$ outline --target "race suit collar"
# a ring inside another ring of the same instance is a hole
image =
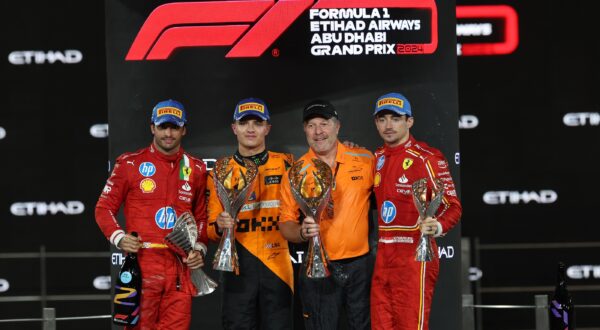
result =
[[[414,137],[410,134],[409,135],[409,139],[404,143],[394,147],[391,147],[386,145],[385,148],[385,153],[390,154],[396,153],[398,152],[402,152],[408,148],[409,148],[414,145],[415,141]]]
[[[178,152],[172,155],[167,155],[157,150],[157,149],[154,145],[152,142],[149,148],[151,154],[156,158],[162,161],[168,162],[172,162],[177,160],[182,157],[182,156],[184,152],[183,148],[180,146]]]
[[[268,160],[269,156],[268,152],[266,149],[261,152],[257,154],[250,156],[246,157],[241,155],[238,149],[233,156],[234,159],[239,165],[244,166],[244,162],[243,159],[246,158],[252,161],[258,166],[264,165]]]

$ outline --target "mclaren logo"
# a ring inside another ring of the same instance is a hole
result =
[[[554,190],[541,190],[539,191],[489,191],[483,194],[483,200],[487,205],[510,204],[527,204],[533,202],[540,204],[550,204],[556,202],[558,195]]]
[[[425,53],[432,53],[437,47],[437,8],[434,0],[399,1],[395,0],[315,0],[242,0],[238,1],[220,1],[178,2],[165,4],[155,8],[141,27],[126,56],[127,61],[152,60],[164,60],[169,58],[175,49],[186,47],[201,47],[232,46],[225,58],[245,57],[259,57],[308,9],[381,8],[413,8],[430,10],[432,23],[430,44],[424,44]],[[404,47],[403,43],[397,45]]]

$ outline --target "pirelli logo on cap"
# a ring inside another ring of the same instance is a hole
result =
[[[393,105],[403,108],[403,103],[404,103],[402,99],[390,97],[391,98],[384,98],[378,101],[377,106],[377,107],[381,107],[387,105]]]
[[[262,113],[264,113],[264,105],[254,102],[247,102],[249,103],[244,103],[238,106],[238,113],[241,113],[247,111],[256,111]]]
[[[164,107],[157,109],[157,117],[159,117],[165,115],[172,115],[177,117],[181,119],[183,115],[182,111],[179,109],[172,107]]]

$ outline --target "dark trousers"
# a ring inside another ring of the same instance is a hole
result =
[[[340,312],[345,309],[349,329],[370,330],[370,295],[371,269],[368,254],[358,257],[329,262],[332,275],[324,279],[310,279],[306,277],[304,267],[300,268],[299,280],[299,288],[306,330],[334,330],[338,328]]]
[[[222,272],[223,280],[222,323],[224,330],[287,330],[292,328],[292,289],[282,280],[270,270],[257,258],[236,241],[240,265],[240,275],[230,272]]]

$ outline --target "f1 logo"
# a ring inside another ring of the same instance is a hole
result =
[[[226,55],[227,58],[242,57],[258,57],[281,36],[302,13],[312,5],[315,9],[338,8],[409,8],[428,9],[431,13],[431,41],[423,46],[423,54],[434,53],[438,43],[437,28],[437,8],[434,0],[319,0],[313,6],[314,0],[241,0],[232,1],[177,2],[161,5],[152,12],[142,26],[126,56],[126,61],[147,60],[167,60],[175,49],[185,47],[234,46]]]

